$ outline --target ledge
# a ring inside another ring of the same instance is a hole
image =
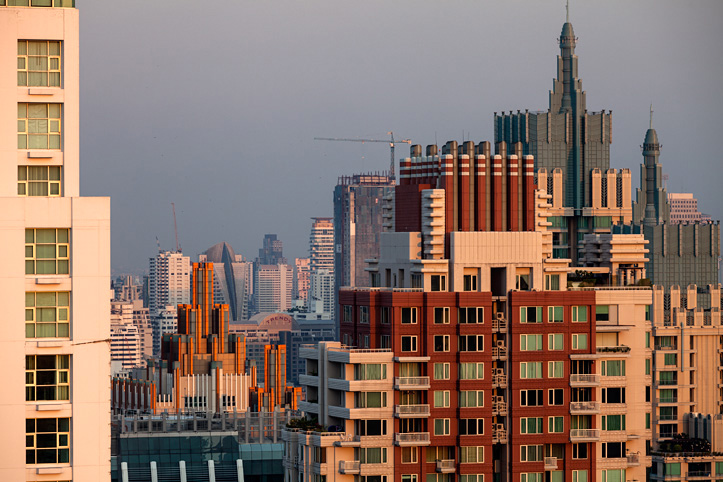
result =
[[[53,466],[55,467],[46,467],[36,468],[36,474],[62,474],[64,470],[64,467],[59,467]]]
[[[44,285],[51,285],[60,284],[65,280],[70,278],[68,277],[41,277],[39,278],[35,278],[35,284]]]
[[[49,149],[45,150],[27,150],[27,158],[32,159],[47,159],[54,158],[56,153],[60,153],[60,150],[54,150]]]
[[[29,88],[28,91],[28,95],[54,95],[54,94],[62,92],[62,88]]]
[[[64,346],[64,341],[62,340],[49,340],[45,341],[37,341],[35,345],[39,348],[51,348],[60,347]]]
[[[69,404],[64,404],[66,405],[60,404],[55,403],[51,404],[37,404],[36,407],[36,411],[59,411],[61,410],[67,405],[69,408]]]

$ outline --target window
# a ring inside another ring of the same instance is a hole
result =
[[[588,472],[585,468],[584,470],[573,470],[573,481],[571,482],[588,482]]]
[[[475,390],[465,391],[463,390],[459,392],[459,407],[461,408],[484,407],[484,391],[479,390]]]
[[[548,361],[548,378],[563,378],[565,374],[564,369],[564,361]]]
[[[484,351],[484,335],[459,335],[459,351],[473,352],[475,351],[479,352]]]
[[[543,434],[543,417],[521,417],[520,420],[520,434]]]
[[[387,448],[383,447],[371,447],[365,448],[363,447],[358,449],[359,460],[361,464],[378,464],[387,463]]]
[[[572,334],[572,350],[583,350],[588,348],[588,344],[587,341],[588,335],[579,333],[577,334]]]
[[[601,389],[602,393],[602,403],[616,404],[621,403],[625,403],[625,387],[607,387]]]
[[[537,379],[542,378],[542,362],[520,362],[520,379]]]
[[[607,431],[620,431],[625,430],[626,422],[626,416],[623,414],[619,415],[602,415],[602,430]]]
[[[723,475],[723,462],[715,462],[715,474],[718,475]]]
[[[382,380],[386,379],[386,374],[387,366],[384,364],[359,364],[354,366],[355,376],[355,380]]]
[[[417,352],[417,336],[401,336],[401,350],[404,352]]]
[[[435,335],[433,339],[434,343],[434,352],[446,352],[450,351],[450,335]]]
[[[69,337],[69,304],[70,292],[26,292],[25,297],[25,324],[26,338],[57,337]]]
[[[538,306],[539,307],[520,307],[520,323],[542,323],[542,307]]]
[[[541,389],[537,390],[520,390],[520,406],[542,406],[544,403],[542,390]]]
[[[543,350],[542,341],[542,334],[520,334],[520,351],[539,351]]]
[[[459,477],[459,482],[484,482],[484,474],[460,474]]]
[[[387,435],[387,420],[378,420],[371,419],[367,420],[358,420],[355,422],[356,424],[357,435],[362,436],[380,436]]]
[[[563,306],[548,306],[548,322],[553,323],[561,323],[564,321],[563,314]]]
[[[554,274],[556,275],[545,275],[545,289],[548,290],[559,290],[560,288],[560,278],[558,274]]]
[[[417,324],[417,307],[405,307],[401,309],[402,324]]]
[[[419,474],[403,474],[401,477],[401,481],[404,482],[418,482],[417,475]],[[411,448],[415,448],[416,450],[416,447],[409,447]],[[404,460],[403,463],[405,463]],[[407,463],[412,463],[410,462],[409,462]]]
[[[60,196],[61,192],[60,186],[61,178],[61,166],[18,166],[18,195],[23,196]]]
[[[645,375],[651,375],[651,359],[647,358],[645,360]]]
[[[434,435],[437,436],[450,435],[450,419],[434,419]]]
[[[26,419],[26,464],[69,463],[69,442],[70,422],[70,418],[43,418],[41,419]]]
[[[520,476],[520,482],[543,482],[543,473],[521,473]]]
[[[418,447],[402,447],[401,451],[402,453],[402,463],[418,463]],[[415,477],[416,479],[416,474]]]
[[[483,307],[464,307],[459,309],[458,324],[479,324],[484,323]]]
[[[313,457],[313,461],[317,463],[326,463],[326,448],[318,447],[313,447],[313,451],[312,455]]]
[[[518,268],[516,275],[516,283],[515,290],[526,291],[530,290],[530,277],[529,268]]]
[[[543,445],[520,445],[520,462],[537,462],[543,460]]]
[[[560,433],[564,432],[564,417],[560,416],[553,416],[548,418],[548,433]]]
[[[596,307],[596,314],[595,318],[597,322],[604,321],[609,321],[609,306],[607,305],[599,305],[597,306]]]
[[[450,391],[445,390],[443,391],[434,391],[434,408],[445,408],[450,406]]]
[[[391,312],[390,307],[381,307],[380,310],[380,320],[381,324],[390,324],[391,320]]]
[[[387,406],[387,392],[355,392],[355,408],[382,408]]]
[[[61,67],[61,41],[36,41],[18,40],[17,63],[18,67],[17,78],[17,86],[42,87],[60,87],[61,83],[60,73]]]
[[[391,336],[389,335],[380,335],[380,348],[391,348]]]
[[[587,322],[587,306],[572,306],[572,322]]]
[[[60,138],[61,132],[61,104],[50,104],[18,103],[18,149],[61,149],[61,144]]]
[[[625,360],[602,360],[601,364],[602,376],[625,376]]]
[[[477,291],[477,275],[464,274],[463,277],[463,291]]]
[[[625,457],[626,453],[626,442],[608,442],[601,444],[603,458],[620,458]]]
[[[442,275],[430,275],[431,285],[431,291],[446,291],[446,276]]]
[[[46,401],[69,400],[69,355],[30,355],[25,357],[26,361],[25,381],[26,389],[26,401]]]
[[[573,443],[572,446],[573,452],[572,459],[588,459],[588,447],[587,443]]]
[[[350,323],[353,322],[353,306],[349,305],[344,305],[343,308],[343,314],[342,321]]]
[[[548,350],[564,350],[564,334],[548,334]]]
[[[548,405],[553,406],[557,406],[564,405],[564,389],[548,389]]]
[[[434,324],[450,324],[450,309],[447,307],[434,307]]]
[[[469,380],[484,379],[484,363],[479,363],[474,362],[470,363],[459,363],[459,380]]]
[[[411,288],[423,288],[423,277],[421,273],[411,273],[410,276]]]
[[[664,354],[664,365],[669,366],[673,366],[677,365],[677,354]]]
[[[646,305],[645,308],[645,320],[647,321],[651,321],[650,310],[650,305]]]
[[[650,414],[649,412],[645,414],[645,427],[646,429],[650,429],[651,427],[651,412]]]
[[[484,463],[484,446],[461,446],[459,449],[459,459],[460,463]]]
[[[626,482],[626,469],[609,469],[607,470],[601,470],[601,482]]]
[[[450,363],[434,363],[434,380],[448,380],[450,377]]]
[[[650,342],[651,334],[650,332],[646,332],[645,335],[645,348],[650,348]]]
[[[359,306],[359,323],[368,324],[369,322],[369,307],[367,306]]]
[[[69,274],[69,229],[25,229],[25,270],[26,274]]]
[[[459,435],[484,435],[484,419],[478,419],[459,419]]]

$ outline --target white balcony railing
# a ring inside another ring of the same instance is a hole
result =
[[[396,415],[400,417],[428,417],[430,414],[430,405],[426,404],[412,404],[410,405],[396,405],[395,410]]]
[[[593,401],[586,401],[582,402],[570,402],[570,413],[581,412],[600,412],[600,403]]]
[[[339,472],[343,474],[358,474],[360,470],[360,461],[347,461],[343,460],[339,462]]]
[[[571,374],[570,377],[570,384],[600,384],[600,375],[596,374]]]
[[[436,460],[436,471],[440,473],[451,473],[455,472],[455,459],[442,459],[440,460]]]
[[[547,470],[557,470],[558,467],[557,462],[557,457],[545,457],[544,460],[544,469]]]
[[[420,376],[416,377],[395,377],[395,389],[426,389],[430,388],[430,377],[426,376]]]
[[[398,445],[418,445],[429,444],[430,440],[430,434],[427,432],[418,432],[414,433],[397,433],[395,436],[395,440]]]
[[[599,440],[600,436],[600,429],[570,429],[570,438],[573,440]]]

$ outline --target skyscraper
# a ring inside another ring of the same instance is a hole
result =
[[[200,256],[200,262],[213,262],[214,276],[214,283],[218,290],[216,298],[217,302],[229,305],[232,321],[249,319],[253,292],[253,262],[245,261],[242,255],[237,255],[228,243],[223,242],[215,245],[208,249],[205,254]]]
[[[563,26],[559,40],[560,54],[557,58],[557,77],[549,94],[549,108],[541,112],[494,113],[495,150],[504,159],[506,150],[511,150],[516,143],[522,143],[521,155],[533,155],[538,186],[552,196],[553,253],[556,258],[569,258],[576,265],[582,248],[580,244],[586,233],[609,232],[612,222],[630,222],[630,175],[628,169],[610,170],[610,145],[612,141],[612,113],[604,110],[597,112],[588,111],[585,92],[578,74],[578,58],[575,52],[577,38],[568,19]]]
[[[191,272],[190,258],[182,253],[174,251],[160,251],[155,257],[149,259],[148,292],[148,308],[154,335],[154,355],[159,357],[162,336],[167,333],[166,329],[175,329],[173,319],[176,315],[176,306],[190,302]]]
[[[286,265],[287,261],[283,256],[283,245],[282,241],[278,239],[276,234],[265,234],[263,241],[263,247],[259,251],[259,256],[256,261],[257,264],[262,264],[273,265],[281,263]]]
[[[3,308],[3,335],[0,339],[0,364],[3,368],[3,384],[0,394],[3,434],[0,444],[0,481],[41,480],[108,481],[110,477],[109,319],[110,253],[110,199],[79,196],[79,16],[72,0],[32,2],[30,7],[12,7],[16,2],[0,2],[0,114],[0,237],[4,255],[0,270],[0,304]]]
[[[333,218],[318,217],[314,217],[311,229],[309,244],[309,249],[310,269],[312,272],[323,269],[333,273],[334,269],[334,241]]]

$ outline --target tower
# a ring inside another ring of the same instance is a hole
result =
[[[636,189],[636,200],[633,206],[633,222],[650,226],[670,222],[670,206],[666,191],[663,185],[662,167],[659,161],[660,149],[657,133],[652,124],[653,109],[651,105],[650,126],[646,133],[642,148],[642,152],[644,160],[640,171],[641,187]]]
[[[3,308],[3,335],[0,339],[0,363],[3,368],[3,385],[0,391],[0,410],[3,420],[3,436],[0,442],[0,480],[41,480],[110,481],[110,199],[79,196],[79,15],[72,0],[55,0],[41,2],[25,2],[25,7],[10,6],[21,2],[0,2],[0,113],[0,238],[5,256],[0,268],[0,303]]]

